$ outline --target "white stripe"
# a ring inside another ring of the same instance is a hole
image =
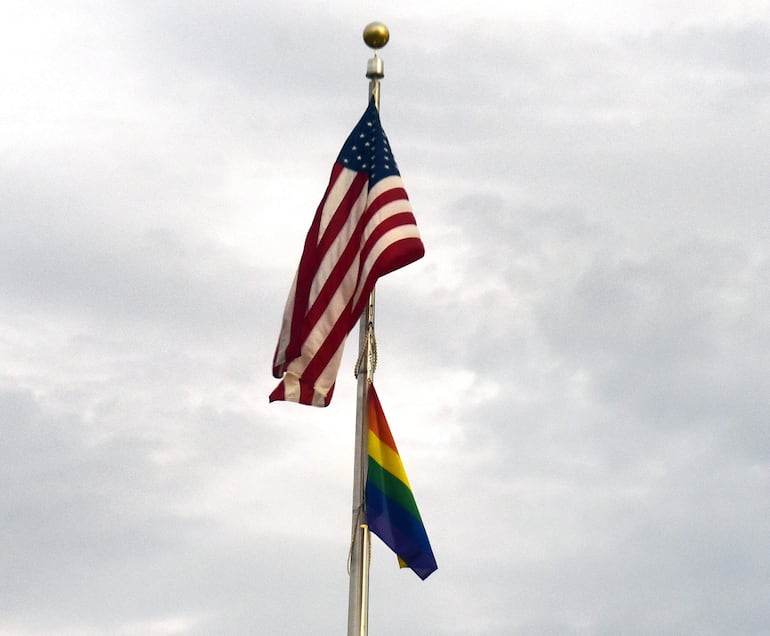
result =
[[[401,177],[397,175],[394,175],[383,178],[374,185],[369,192],[369,199],[373,200],[384,192],[396,188],[400,188],[404,189],[403,181]]]
[[[309,300],[309,308],[313,304],[338,261],[339,256],[348,244],[359,219],[365,209],[366,203],[366,187],[364,187],[350,212],[346,221],[327,251],[319,265],[311,285]],[[345,276],[343,284],[348,280],[349,271]],[[322,229],[326,231],[326,225]]]
[[[356,256],[337,289],[331,298],[321,318],[319,318],[319,324],[322,322],[330,322],[329,330],[346,308],[351,297],[355,291],[357,283],[357,277],[360,259],[358,253]]]
[[[335,383],[338,371],[343,354],[346,337],[341,343],[337,350],[331,358],[328,363],[319,376],[314,386],[315,391],[322,394],[325,398],[329,391]]]
[[[363,238],[364,243],[368,239],[378,226],[389,218],[395,215],[406,212],[412,213],[412,208],[407,199],[399,199],[384,206],[371,218],[364,229]]]
[[[274,367],[278,367],[283,368],[286,362],[286,349],[289,342],[291,331],[291,324],[297,285],[298,271],[296,272],[286,303],[282,320],[282,324],[274,361]]]
[[[300,392],[299,379],[297,375],[291,372],[287,372],[283,379],[285,401],[299,402],[300,396]]]
[[[348,191],[357,173],[351,169],[344,168],[340,173],[331,188],[326,199],[324,207],[322,211],[320,222],[319,241],[323,238],[323,234],[331,219],[334,213],[338,208],[342,200]]]
[[[311,288],[310,301],[311,306],[315,300],[337,264],[342,253],[350,242],[354,230],[365,208],[366,202],[366,194],[364,190],[360,195],[351,211],[345,224],[329,248],[319,266]],[[351,273],[350,268],[341,281],[341,287],[350,284],[349,277]],[[353,278],[355,278],[355,270],[353,270]]]
[[[284,377],[284,390],[287,401],[299,402],[300,397],[300,386],[299,379],[318,350],[318,346],[308,352],[303,345],[303,351],[301,356],[291,361]],[[318,402],[318,395],[321,400],[317,405],[322,406],[324,400],[334,384],[344,351],[345,340],[343,340],[338,348],[331,357],[326,366],[319,375],[313,387],[314,391],[313,403]]]
[[[327,404],[326,403],[325,398],[326,396],[315,391],[314,392],[312,400],[312,406],[323,407]]]

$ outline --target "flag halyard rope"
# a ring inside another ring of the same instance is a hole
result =
[[[377,366],[377,344],[374,327],[374,323],[370,320],[367,324],[366,329],[366,334],[363,340],[359,354],[354,367],[354,377],[357,379],[361,370],[366,369],[370,378],[373,376]],[[363,367],[364,360],[368,354],[367,366]]]

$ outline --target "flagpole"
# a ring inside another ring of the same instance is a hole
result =
[[[368,431],[367,410],[369,385],[372,380],[376,364],[376,352],[374,338],[375,293],[373,289],[359,323],[359,355],[355,371],[358,382],[355,442],[352,520],[352,541],[351,545],[348,620],[348,636],[366,636],[368,632],[368,597],[370,546],[370,536],[364,507],[366,476],[368,460]],[[374,50],[374,57],[368,60],[366,76],[369,80],[369,99],[373,98],[378,111],[380,106],[380,81],[384,76],[384,66],[376,51],[385,46],[389,39],[389,31],[384,24],[375,22],[366,26],[363,33],[364,42]]]

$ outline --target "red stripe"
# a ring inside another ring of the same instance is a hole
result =
[[[386,205],[395,201],[402,200],[408,200],[407,192],[402,187],[394,187],[383,192],[368,205],[368,210],[372,215],[377,212]]]
[[[350,185],[345,195],[338,205],[337,209],[331,218],[318,244],[319,264],[332,244],[337,238],[340,233],[350,222],[350,213],[359,197],[368,180],[368,176],[364,173],[357,173]]]
[[[269,399],[270,402],[277,401],[281,401],[285,400],[285,384],[283,380],[282,380],[273,392],[270,394]]]
[[[312,405],[315,391],[313,385],[307,382],[300,382],[300,391],[299,402],[303,404]]]
[[[372,383],[367,389],[369,402],[368,415],[368,428],[385,444],[397,454],[399,453],[392,435],[386,418],[380,402]]]
[[[415,225],[414,215],[409,211],[404,211],[393,215],[382,221],[373,231],[361,249],[361,262],[364,263],[376,243],[383,235],[392,230],[401,226]],[[398,268],[396,267],[383,272],[379,275],[383,275]]]
[[[358,297],[358,301],[351,311],[355,316],[360,315],[365,305],[368,301],[368,297],[375,285],[377,278],[386,273],[394,271],[419,259],[424,253],[424,247],[420,239],[415,237],[409,237],[398,241],[388,246],[373,264],[361,288],[362,292]]]
[[[331,359],[350,331],[355,323],[355,318],[351,319],[351,315],[352,299],[346,306],[342,313],[329,331],[325,338],[302,373],[302,378],[308,382],[314,384],[326,367]]]

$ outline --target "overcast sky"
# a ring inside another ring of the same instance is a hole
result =
[[[769,1],[487,2],[264,2],[13,0],[3,2],[0,45],[0,636],[157,636],[336,635],[346,630],[355,397],[355,337],[349,341],[332,405],[325,409],[269,403],[272,358],[285,301],[307,230],[338,151],[367,104],[365,24],[380,19],[389,26],[381,114],[426,246],[426,258],[383,279],[377,292],[378,388],[438,561],[439,571],[422,583],[375,538],[371,578],[370,635],[501,636],[756,636],[770,634],[770,7]]]

